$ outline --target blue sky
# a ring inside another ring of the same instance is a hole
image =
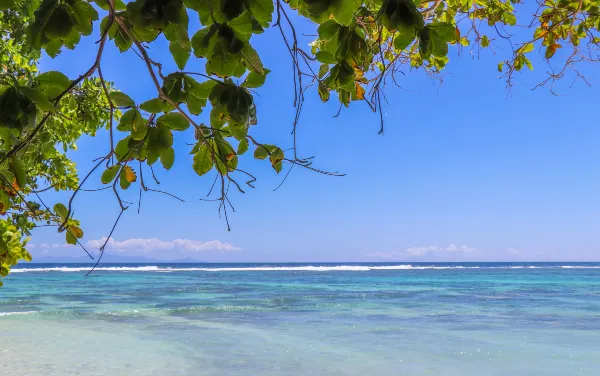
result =
[[[123,216],[107,252],[112,255],[169,260],[188,258],[206,261],[452,261],[475,260],[598,260],[600,214],[600,127],[595,111],[600,95],[599,74],[589,67],[585,73],[591,87],[567,77],[558,87],[559,97],[544,89],[530,90],[544,78],[549,66],[542,60],[543,52],[533,52],[536,71],[517,73],[510,95],[496,69],[498,60],[508,57],[506,45],[493,42],[494,51],[486,50],[476,59],[465,48],[458,57],[456,47],[451,47],[450,60],[441,85],[421,72],[408,72],[399,78],[403,89],[388,86],[386,93],[389,103],[385,111],[385,136],[378,135],[378,117],[365,104],[355,102],[336,119],[337,100],[323,105],[314,91],[309,90],[297,137],[301,156],[315,156],[315,167],[347,173],[346,177],[329,177],[296,168],[282,188],[272,192],[282,179],[263,161],[253,161],[250,152],[240,163],[257,176],[256,189],[230,195],[237,211],[229,217],[233,229],[229,233],[223,219],[219,219],[216,204],[199,201],[208,192],[214,176],[198,177],[191,168],[191,131],[176,134],[176,164],[169,173],[158,167],[159,188],[186,199],[185,204],[159,194],[147,193],[143,196],[141,214],[137,214],[137,187],[124,195],[135,204]],[[273,71],[255,96],[260,124],[252,129],[253,136],[264,142],[291,147],[290,129],[294,113],[290,61],[278,31],[271,30],[253,39],[265,65]],[[130,51],[121,55],[110,42],[101,65],[105,76],[139,102],[157,96],[142,61]],[[107,235],[120,209],[111,192],[83,193],[76,199],[76,217],[81,220],[85,233],[84,242],[92,249]],[[92,64],[97,46],[94,38],[85,38],[75,52],[67,51],[57,59],[43,58],[40,70],[63,70],[73,79]],[[83,251],[63,245],[63,236],[47,228],[34,232],[32,254],[39,259],[80,257]],[[94,139],[81,139],[77,152],[69,152],[81,171],[89,171],[92,159],[106,154],[108,135],[102,132]],[[150,56],[165,63],[166,73],[175,70],[163,40],[152,45]],[[314,33],[314,26],[298,20],[298,31]],[[204,63],[192,58],[186,70],[202,70]],[[48,202],[65,201],[66,195],[47,194]],[[92,177],[88,188],[100,187],[100,175]]]

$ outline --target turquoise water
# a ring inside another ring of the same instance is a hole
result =
[[[88,277],[84,276],[89,266],[32,264],[8,277],[0,293],[0,361],[5,375],[450,375],[600,375],[600,264],[553,264],[286,264],[272,265],[239,264],[105,265]]]

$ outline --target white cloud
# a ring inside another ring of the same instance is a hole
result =
[[[454,244],[451,244],[445,247],[436,246],[422,247],[413,247],[406,249],[406,254],[413,256],[424,256],[430,254],[443,254],[447,253],[454,254],[467,254],[472,253],[477,249],[467,246],[458,246]]]
[[[453,244],[445,246],[436,245],[432,246],[410,247],[403,251],[381,252],[370,253],[368,256],[376,258],[390,260],[423,258],[434,259],[457,259],[467,257],[477,253],[477,249],[464,245],[460,246]]]
[[[220,253],[240,251],[242,249],[229,243],[217,240],[207,241],[202,241],[186,239],[177,239],[170,241],[161,240],[156,238],[133,238],[120,241],[110,238],[107,243],[105,250],[109,253],[114,255],[129,256],[141,256],[161,259],[189,257],[194,258],[195,254]],[[47,243],[35,244],[29,243],[28,248],[38,254],[47,255],[56,257],[73,255],[73,252],[78,246],[66,244],[51,244]],[[102,238],[88,241],[83,244],[91,254],[98,254],[100,247],[106,242],[107,238]]]
[[[129,253],[133,252],[140,253],[150,253],[154,251],[176,251],[190,253],[216,251],[240,251],[241,249],[228,243],[217,240],[207,241],[206,242],[187,239],[177,239],[170,241],[166,241],[155,238],[133,238],[121,241],[117,241],[110,237],[107,244],[106,249],[121,253]],[[107,238],[104,237],[100,239],[87,241],[86,246],[92,248],[99,248],[105,243]]]

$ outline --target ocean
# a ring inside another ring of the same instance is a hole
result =
[[[59,264],[26,264],[14,269],[0,290],[0,370],[7,375],[321,375],[558,375],[600,375],[600,263],[467,263],[311,264],[104,264],[88,277],[84,277],[91,265]]]

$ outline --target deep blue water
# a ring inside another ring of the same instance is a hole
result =
[[[84,277],[90,265],[26,264],[6,279],[0,293],[0,357],[3,371],[12,375],[155,375],[531,375],[600,375],[600,263],[558,263],[262,264],[105,264],[88,277]]]

